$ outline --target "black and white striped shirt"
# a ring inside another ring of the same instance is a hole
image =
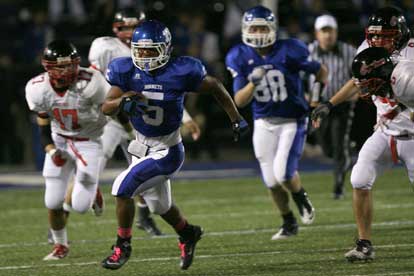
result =
[[[322,94],[321,101],[329,100],[351,77],[351,67],[353,59],[356,54],[356,49],[352,45],[339,41],[333,49],[329,51],[325,51],[320,48],[317,40],[316,40],[308,45],[308,47],[310,54],[309,58],[313,60],[317,61],[327,66],[329,72],[327,84]],[[311,89],[316,76],[311,76],[309,79],[309,88]]]

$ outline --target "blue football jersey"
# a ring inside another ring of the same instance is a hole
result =
[[[142,115],[129,117],[135,129],[147,137],[154,137],[167,135],[179,128],[182,118],[184,97],[186,92],[193,92],[197,90],[200,84],[206,75],[205,69],[201,62],[196,58],[182,56],[184,57],[173,58],[163,67],[155,71],[154,74],[147,73],[134,66],[131,57],[123,57],[115,59],[109,64],[107,72],[107,80],[111,85],[120,87],[124,92],[131,91],[142,92],[148,99],[149,105],[148,112]]]
[[[248,83],[247,79],[255,67],[263,65],[266,70],[266,75],[262,79],[260,84],[256,86],[252,103],[252,110],[254,119],[265,117],[302,118],[307,113],[309,106],[305,99],[299,72],[303,71],[314,74],[318,72],[321,66],[319,62],[308,60],[309,53],[305,44],[297,39],[288,39],[284,40],[278,40],[273,44],[271,52],[267,56],[262,57],[257,53],[255,49],[244,44],[239,44],[233,47],[226,56],[226,65],[233,77],[233,89],[235,94]]]

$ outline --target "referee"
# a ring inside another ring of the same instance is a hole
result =
[[[357,50],[353,46],[337,40],[338,33],[336,19],[330,15],[322,15],[317,17],[314,25],[316,40],[308,45],[311,58],[327,66],[329,72],[328,81],[324,88],[320,83],[315,82],[315,76],[310,76],[311,97],[312,107],[315,103],[327,101],[351,78],[351,65]],[[350,151],[350,134],[353,116],[354,102],[349,101],[335,106],[331,111],[330,116],[323,120],[319,129],[316,133],[317,140],[326,155],[334,160],[334,182],[333,193],[334,199],[341,199],[344,194],[344,183],[345,175],[351,164]]]

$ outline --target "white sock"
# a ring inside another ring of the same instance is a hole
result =
[[[63,204],[63,210],[69,212],[73,212],[73,210],[72,206],[68,204],[65,202]]]
[[[148,205],[138,202],[136,205],[140,208],[146,208],[147,206]]]
[[[51,229],[52,235],[55,242],[55,244],[61,244],[67,246],[68,246],[68,242],[67,235],[66,227],[62,228],[64,229],[59,230],[55,230]]]

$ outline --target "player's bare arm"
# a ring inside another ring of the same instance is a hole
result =
[[[328,102],[322,103],[317,106],[312,113],[311,117],[312,123],[313,128],[319,128],[322,119],[328,115],[333,106],[337,105],[350,99],[354,96],[359,92],[359,88],[355,85],[353,80],[349,80]]]
[[[332,104],[334,106],[346,101],[350,99],[359,92],[359,90],[352,79],[351,79],[329,100]]]
[[[249,82],[235,94],[235,102],[238,107],[243,107],[250,103],[253,98],[255,89],[255,87],[259,85],[262,81],[262,80],[265,76],[267,71],[266,70],[263,66],[259,66],[255,68],[254,68],[252,72],[247,78]]]
[[[253,98],[254,94],[254,90],[255,86],[252,82],[249,82],[248,84],[238,91],[235,95],[234,99],[237,106],[237,107],[242,108],[249,104]]]
[[[138,93],[133,91],[129,91],[124,93],[120,88],[116,86],[112,86],[102,106],[102,112],[106,115],[110,116],[114,115],[118,113],[120,104],[121,104],[122,98],[134,96],[138,94]]]
[[[231,121],[234,122],[242,119],[242,118],[237,109],[232,99],[222,83],[215,78],[210,76],[206,76],[198,89],[198,92],[205,93],[211,93],[215,98],[218,103],[224,109],[228,115]]]

